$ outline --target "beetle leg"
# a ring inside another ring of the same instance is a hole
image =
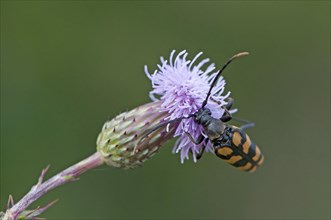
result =
[[[219,119],[223,122],[227,122],[231,120],[232,118],[232,116],[230,112],[229,111],[231,108],[234,102],[234,99],[230,97],[229,96],[228,101],[226,105],[222,107],[224,109],[224,113],[222,117]],[[218,101],[211,97],[211,100],[220,105],[221,105],[221,102]]]
[[[206,139],[202,134],[197,138],[199,139],[195,140],[194,139],[190,133],[186,132],[185,132],[186,134],[194,144],[198,145],[202,143],[202,142],[206,140]],[[205,150],[206,144],[205,142],[202,146],[201,150],[200,151],[196,156],[197,160],[199,160],[202,156]]]
[[[234,99],[230,97],[226,98],[228,99],[228,101],[224,108],[228,110],[230,110],[234,102]],[[214,102],[220,105],[222,104],[222,103],[211,97],[210,99]]]
[[[254,127],[255,125],[255,123],[251,122],[250,123],[246,123],[246,124],[240,127],[240,129],[244,130],[248,128]]]
[[[212,97],[210,97],[211,100],[219,105],[221,105],[221,102],[218,101]]]
[[[246,123],[239,128],[243,130],[244,130],[248,128],[254,127],[255,125],[255,123],[247,120],[235,117],[232,118],[232,119],[239,122],[244,123]]]
[[[201,150],[200,151],[196,156],[197,160],[199,160],[202,156],[204,152],[206,147],[206,143],[205,142],[202,146]]]
[[[232,116],[230,112],[229,111],[231,108],[234,102],[234,99],[230,97],[229,96],[228,101],[227,105],[224,108],[224,113],[222,117],[219,119],[223,122],[227,122],[231,120],[232,118]]]
[[[232,119],[232,115],[231,114],[228,110],[228,109],[227,110],[225,107],[224,112],[223,116],[219,119],[223,122],[227,122],[231,120]]]
[[[194,139],[190,133],[186,132],[185,131],[186,134],[194,144],[198,145],[202,143],[205,139],[205,138],[202,134],[197,138],[199,139],[195,140]]]
[[[230,110],[234,102],[234,99],[230,97],[228,98],[228,102],[226,106],[225,107],[226,110]]]

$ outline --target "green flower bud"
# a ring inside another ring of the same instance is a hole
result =
[[[114,167],[118,167],[126,169],[130,168],[134,168],[140,165],[156,153],[163,144],[172,138],[179,123],[170,123],[167,129],[166,126],[161,127],[153,132],[144,137],[146,133],[166,120],[165,118],[170,115],[166,112],[160,112],[159,109],[161,105],[161,101],[146,104],[138,107],[130,111],[122,113],[111,120],[106,122],[103,127],[101,132],[98,137],[97,142],[97,150],[104,158],[105,163]],[[136,146],[137,151],[133,152]]]

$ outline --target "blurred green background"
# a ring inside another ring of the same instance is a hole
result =
[[[254,121],[257,126],[247,132],[261,148],[266,158],[264,166],[255,173],[249,174],[237,171],[213,155],[208,153],[197,163],[190,161],[180,165],[179,155],[170,153],[174,142],[169,143],[141,168],[129,171],[105,167],[87,172],[78,182],[67,184],[52,191],[32,205],[33,208],[59,197],[59,202],[42,216],[51,219],[330,219],[330,1],[206,1],[159,2],[155,1],[1,1],[1,210],[5,207],[9,193],[18,201],[35,183],[43,167],[52,164],[47,177],[53,175],[94,152],[96,138],[104,122],[119,113],[149,101],[148,92],[152,87],[142,68],[146,63],[152,73],[162,56],[168,57],[172,49],[180,50],[187,49],[191,58],[201,51],[220,67],[234,53],[248,50],[252,55],[238,61],[226,71],[227,88],[235,99],[235,105],[240,111],[236,116]]]

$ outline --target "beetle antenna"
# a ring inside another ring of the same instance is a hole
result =
[[[188,119],[196,115],[194,114],[190,114],[190,115],[178,118],[172,120],[166,121],[158,125],[151,129],[141,137],[134,149],[134,153],[136,152],[138,147],[143,140],[149,135],[160,128],[173,123],[178,122],[184,119]]]
[[[233,60],[242,56],[249,55],[249,53],[247,52],[243,52],[239,53],[233,56],[228,60],[217,74],[213,81],[207,94],[206,98],[203,103],[201,108],[204,108],[206,105],[209,98],[211,94],[212,89],[215,85],[221,75],[221,74],[223,71]]]

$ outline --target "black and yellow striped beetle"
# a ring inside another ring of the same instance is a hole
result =
[[[178,122],[184,119],[187,119],[193,117],[195,122],[203,127],[205,135],[201,134],[196,141],[189,133],[186,133],[192,142],[198,145],[203,143],[201,150],[197,155],[197,159],[200,159],[205,149],[208,139],[212,142],[214,150],[216,155],[228,163],[237,168],[244,171],[253,172],[263,163],[264,157],[256,144],[251,141],[249,136],[243,131],[248,128],[254,126],[254,124],[244,120],[233,118],[229,111],[233,103],[233,98],[229,99],[228,103],[224,108],[224,115],[219,119],[212,117],[210,109],[205,107],[211,94],[212,89],[218,80],[224,70],[234,59],[249,54],[246,52],[242,52],[230,58],[225,64],[214,79],[212,83],[205,99],[200,109],[196,113],[192,114],[162,123],[148,131],[140,140],[138,144],[151,133],[168,124]],[[224,123],[231,120],[232,118],[239,121],[247,123],[244,126],[238,127]],[[135,151],[138,150],[136,146]]]
[[[228,110],[229,110],[233,102],[233,99],[230,99],[229,104],[226,106],[225,111],[226,113],[219,119],[213,118],[209,109],[207,108],[202,108],[193,116],[195,121],[199,124],[203,126],[207,138],[201,134],[197,140],[194,140],[192,136],[188,132],[187,134],[191,140],[193,142],[198,145],[205,141],[209,139],[213,144],[214,150],[216,155],[227,162],[233,166],[245,171],[253,172],[263,163],[264,157],[261,152],[257,145],[251,141],[249,137],[244,131],[246,128],[254,126],[254,123],[249,123],[239,128],[235,126],[224,123],[229,121],[232,117]],[[206,143],[204,143],[201,151],[197,154],[197,159],[200,159],[205,149]]]

